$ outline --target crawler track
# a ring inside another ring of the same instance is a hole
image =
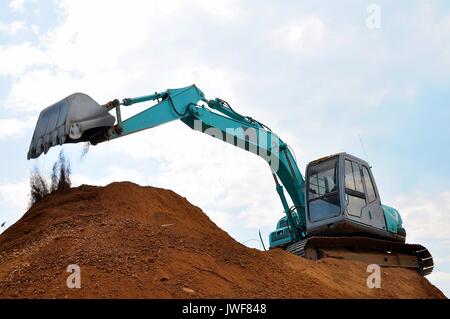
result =
[[[426,248],[421,245],[415,244],[409,244],[363,237],[312,237],[287,246],[285,249],[293,254],[310,259],[319,259],[327,257],[345,259],[350,259],[366,261],[378,263],[382,266],[393,266],[411,268],[415,268],[423,277],[433,272],[434,264],[431,254]]]

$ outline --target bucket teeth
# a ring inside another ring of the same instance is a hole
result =
[[[108,113],[107,109],[99,104],[86,94],[80,93],[75,93],[41,111],[35,129],[30,145],[27,159],[38,158],[42,153],[46,154],[51,147],[68,143],[75,143],[84,141],[88,141],[94,131],[97,136],[102,130],[106,131],[115,124],[115,117]]]

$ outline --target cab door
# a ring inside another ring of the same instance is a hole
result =
[[[372,176],[370,170],[367,165],[360,162],[352,158],[345,158],[345,190],[346,214],[349,219],[380,229],[386,229],[386,225],[380,199]]]
[[[364,163],[361,166],[362,179],[364,184],[367,204],[363,209],[363,215],[369,216],[370,225],[377,228],[386,230],[386,224],[380,198],[376,188],[374,180],[370,170]]]
[[[345,162],[344,167],[345,167],[344,184],[344,196],[346,205],[346,209],[345,211],[348,218],[355,221],[367,224],[370,224],[370,220],[364,211],[364,209],[367,205],[366,193],[365,191],[361,173],[361,169],[360,164],[356,161],[349,158],[344,159]]]

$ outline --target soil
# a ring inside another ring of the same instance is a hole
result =
[[[144,187],[128,182],[121,182],[102,187],[82,185],[67,192],[49,195],[35,205],[15,224],[0,235],[0,298],[446,298],[439,290],[413,270],[398,268],[382,268],[381,289],[369,289],[366,284],[368,266],[362,262],[331,259],[311,261],[293,255],[280,249],[276,249],[265,252],[247,247],[237,242],[215,224],[203,211],[172,191],[148,186]],[[81,288],[69,289],[66,284],[68,276],[67,267],[72,264],[79,265],[81,272]]]

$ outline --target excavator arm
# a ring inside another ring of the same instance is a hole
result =
[[[233,110],[229,104],[221,99],[207,100],[202,92],[195,84],[184,88],[172,89],[146,96],[111,101],[104,105],[100,105],[84,94],[77,93],[57,103],[42,111],[37,124],[30,147],[28,158],[35,158],[56,144],[73,143],[88,141],[95,144],[111,140],[177,120],[181,120],[184,124],[197,131],[207,134],[245,150],[252,152],[264,159],[270,166],[276,185],[276,189],[286,213],[292,240],[296,241],[306,237],[305,205],[303,192],[304,180],[296,162],[287,144],[263,124],[247,116],[243,116]],[[122,119],[121,108],[149,101],[158,101],[154,105],[137,114],[126,119]],[[283,185],[295,206],[290,207],[284,194]],[[113,123],[113,118],[109,111],[116,110],[116,118]]]

